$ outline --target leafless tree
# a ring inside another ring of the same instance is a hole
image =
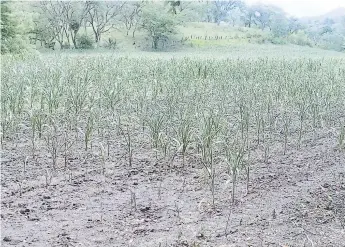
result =
[[[106,1],[102,2],[94,1],[86,1],[87,9],[87,13],[88,21],[91,26],[95,36],[95,42],[98,43],[101,39],[102,34],[107,32],[114,27],[114,22],[116,18],[120,16],[122,10],[126,2],[112,1]]]
[[[61,48],[63,47],[64,39],[64,28],[65,22],[63,17],[63,13],[64,9],[63,9],[62,5],[59,4],[59,2],[47,1],[41,1],[39,4],[40,9],[42,14],[43,14],[45,20],[43,20],[48,22],[47,28],[51,29],[51,33],[54,38],[59,44]]]
[[[141,17],[142,7],[144,6],[144,2],[130,2],[129,4],[125,5],[122,11],[121,21],[124,23],[126,30],[126,34],[128,37],[130,31],[132,30],[132,37],[134,38],[136,29],[139,25]]]
[[[77,48],[77,34],[82,24],[86,19],[86,18],[88,11],[88,5],[82,2],[76,2],[64,1],[59,3],[62,5],[63,10],[64,18],[66,25],[64,25],[64,31],[67,38],[69,45],[70,41],[69,37],[71,37],[71,39],[75,48]]]
[[[231,10],[240,6],[241,6],[242,2],[243,1],[237,0],[230,0],[226,1],[222,0],[216,0],[212,2],[214,6],[213,7],[213,11],[212,11],[214,22],[218,24],[224,19],[226,18],[230,10]]]
[[[55,40],[59,43],[61,48],[66,46],[64,43],[67,42],[68,48],[72,39],[74,47],[77,48],[77,44],[76,40],[77,34],[82,24],[85,19],[88,12],[87,5],[82,2],[60,1],[41,1],[38,6],[40,7],[42,20],[38,20],[43,23],[47,22],[48,23],[47,27],[50,31]]]

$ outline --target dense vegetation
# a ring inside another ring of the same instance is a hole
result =
[[[112,49],[117,48],[119,33],[128,41],[143,48],[166,49],[171,45],[171,40],[182,40],[182,44],[199,43],[209,39],[222,40],[231,38],[220,35],[210,37],[206,31],[201,35],[197,36],[191,31],[186,31],[182,33],[179,27],[188,26],[192,23],[214,23],[220,26],[226,26],[231,30],[231,28],[247,28],[249,38],[254,37],[248,41],[263,43],[285,44],[289,43],[306,46],[313,46],[340,51],[344,51],[345,21],[345,13],[341,14],[341,8],[336,14],[317,18],[309,18],[300,19],[289,16],[282,10],[274,6],[258,4],[248,6],[242,0],[218,1],[164,1],[160,2],[140,1],[116,1],[110,2],[88,1],[84,2],[72,1],[11,2],[2,2],[2,19],[2,53],[13,52],[18,52],[26,48],[41,49],[42,47],[54,49],[65,49],[76,48],[85,49],[101,46]],[[261,30],[264,35],[256,33]],[[237,39],[236,35],[230,39]]]

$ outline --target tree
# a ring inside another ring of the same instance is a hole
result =
[[[181,1],[181,2],[177,9],[178,9],[177,14],[179,15],[179,19],[182,21],[189,22],[196,22],[205,21],[206,13],[205,8],[208,6],[204,3],[202,3],[194,1]]]
[[[247,7],[243,12],[242,19],[244,23],[245,27],[247,27],[251,28],[253,24],[256,24],[256,10],[252,7]]]
[[[313,45],[317,45],[318,41],[320,40],[321,36],[320,26],[314,23],[309,25],[306,31],[307,34],[309,39],[312,40],[313,44]]]
[[[232,10],[231,9],[229,16],[229,20],[231,23],[233,27],[242,19],[242,15],[243,13],[241,9],[240,8],[236,8]]]
[[[74,48],[77,48],[77,36],[81,26],[84,22],[85,24],[88,11],[88,5],[84,2],[58,1],[49,0],[51,1],[42,1],[36,4],[36,9],[39,14],[38,18],[35,22],[35,30],[31,33],[35,34],[37,40],[39,38],[41,42],[48,43],[48,44],[55,40],[59,43],[61,48],[66,48],[70,47],[72,41]]]
[[[6,41],[7,39],[14,38],[16,33],[15,26],[16,28],[16,24],[14,21],[11,17],[11,11],[8,5],[8,2],[1,2],[1,38],[2,42],[4,40]]]
[[[332,26],[333,26],[335,22],[334,20],[330,18],[326,18],[323,22],[322,26],[321,35],[332,33],[334,31]]]
[[[71,37],[74,47],[74,48],[78,48],[77,45],[77,35],[83,22],[86,18],[88,12],[88,8],[89,6],[84,3],[80,2],[71,2],[65,1],[67,2],[63,2],[59,3],[63,5],[64,22],[67,24],[64,27],[65,34],[68,40],[68,44],[70,44],[69,36]],[[70,33],[67,32],[69,31]]]
[[[238,0],[232,0],[224,1],[220,0],[216,0],[212,2],[211,13],[212,13],[214,22],[218,24],[219,25],[221,21],[224,21],[227,17],[230,11],[242,5],[243,4],[242,1]]]
[[[127,37],[132,29],[132,36],[134,39],[135,33],[139,25],[141,19],[142,7],[144,6],[144,2],[130,2],[123,7],[122,11],[121,20],[123,23],[126,29],[126,33]]]
[[[44,46],[48,48],[54,48],[55,44],[54,40],[55,38],[55,36],[47,21],[43,21],[41,16],[41,18],[34,19],[34,28],[29,33],[35,36],[31,38],[33,41],[35,45],[37,41],[39,41],[41,46]]]
[[[288,30],[290,34],[293,34],[298,32],[298,31],[303,29],[303,25],[301,23],[297,18],[291,17],[288,20]]]
[[[171,1],[167,1],[167,2],[170,6],[168,13],[169,12],[175,14],[177,14],[177,11],[178,7],[182,6],[181,3],[181,1],[179,0],[175,1],[175,0]]]
[[[344,49],[345,38],[342,35],[334,33],[328,33],[324,35],[323,34],[319,42],[319,46],[326,49],[330,49],[338,51],[343,51]]]
[[[266,6],[260,5],[258,5],[254,7],[255,13],[255,18],[257,22],[263,31],[267,26],[268,28],[270,25],[271,18],[272,14],[271,10]]]
[[[106,2],[90,1],[86,2],[87,6],[88,20],[91,26],[95,36],[95,42],[98,43],[100,42],[102,34],[108,32],[114,25],[115,18],[120,16],[122,10],[126,2],[112,2],[110,1]]]
[[[41,20],[43,24],[44,22],[43,28],[45,28],[49,29],[52,36],[59,44],[61,49],[63,48],[64,42],[64,38],[66,34],[68,29],[68,25],[69,25],[65,18],[66,14],[64,13],[66,9],[63,2],[56,1],[40,1],[38,7],[39,7],[38,11],[40,11],[40,22]],[[69,40],[69,36],[67,35],[66,37],[68,41]]]
[[[174,15],[167,13],[166,8],[158,4],[153,4],[156,6],[148,5],[144,7],[142,16],[143,20],[141,28],[147,31],[152,41],[152,49],[158,49],[159,41],[168,39],[169,35],[175,33],[175,29],[178,23],[177,22]]]
[[[282,37],[286,36],[289,32],[289,23],[286,17],[282,15],[274,15],[272,19],[271,30],[274,36],[277,37]]]
[[[22,36],[18,27],[18,23],[15,20],[13,16],[12,10],[10,6],[10,2],[5,1],[7,2],[1,2],[1,54],[8,53],[19,53],[27,49],[27,47]]]

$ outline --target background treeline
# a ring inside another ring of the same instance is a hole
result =
[[[260,42],[279,44],[290,44],[318,47],[340,51],[345,51],[345,8],[339,8],[323,16],[312,18],[297,18],[290,16],[281,9],[272,5],[246,5],[244,1],[239,0],[223,1],[218,0],[214,1],[75,1],[1,2],[1,53],[15,53],[37,49],[80,49],[103,48],[115,49],[119,48],[118,42],[129,42],[137,48],[144,49],[167,49],[178,42],[182,46],[188,44],[188,40],[228,39],[223,35],[211,37],[206,35],[195,35],[192,29],[185,28],[194,23],[214,23],[213,27],[222,26],[232,30],[245,30],[250,42],[255,39],[256,35],[261,36]],[[235,34],[232,39],[239,38]],[[180,27],[185,27],[182,32]],[[260,31],[260,35],[256,33]]]

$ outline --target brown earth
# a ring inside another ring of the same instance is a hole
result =
[[[249,193],[246,193],[245,177],[240,177],[235,204],[231,204],[231,180],[225,172],[225,167],[219,160],[217,167],[215,208],[213,208],[207,177],[198,157],[189,153],[184,170],[182,166],[182,158],[178,156],[173,161],[166,159],[157,161],[154,155],[144,144],[134,150],[133,165],[130,169],[126,161],[125,152],[121,146],[121,141],[112,143],[110,156],[106,158],[104,175],[96,144],[88,155],[71,155],[68,159],[68,169],[64,169],[64,160],[62,154],[58,160],[58,168],[54,173],[50,168],[51,159],[44,146],[44,142],[38,143],[35,157],[30,156],[30,141],[22,138],[5,140],[2,150],[1,166],[1,246],[181,246],[327,246],[341,247],[345,245],[345,153],[337,149],[337,135],[330,130],[313,138],[306,135],[301,149],[297,150],[291,142],[287,154],[283,156],[281,144],[272,145],[268,162],[263,162],[263,151],[259,147],[253,156]],[[74,149],[81,150],[82,146]]]

